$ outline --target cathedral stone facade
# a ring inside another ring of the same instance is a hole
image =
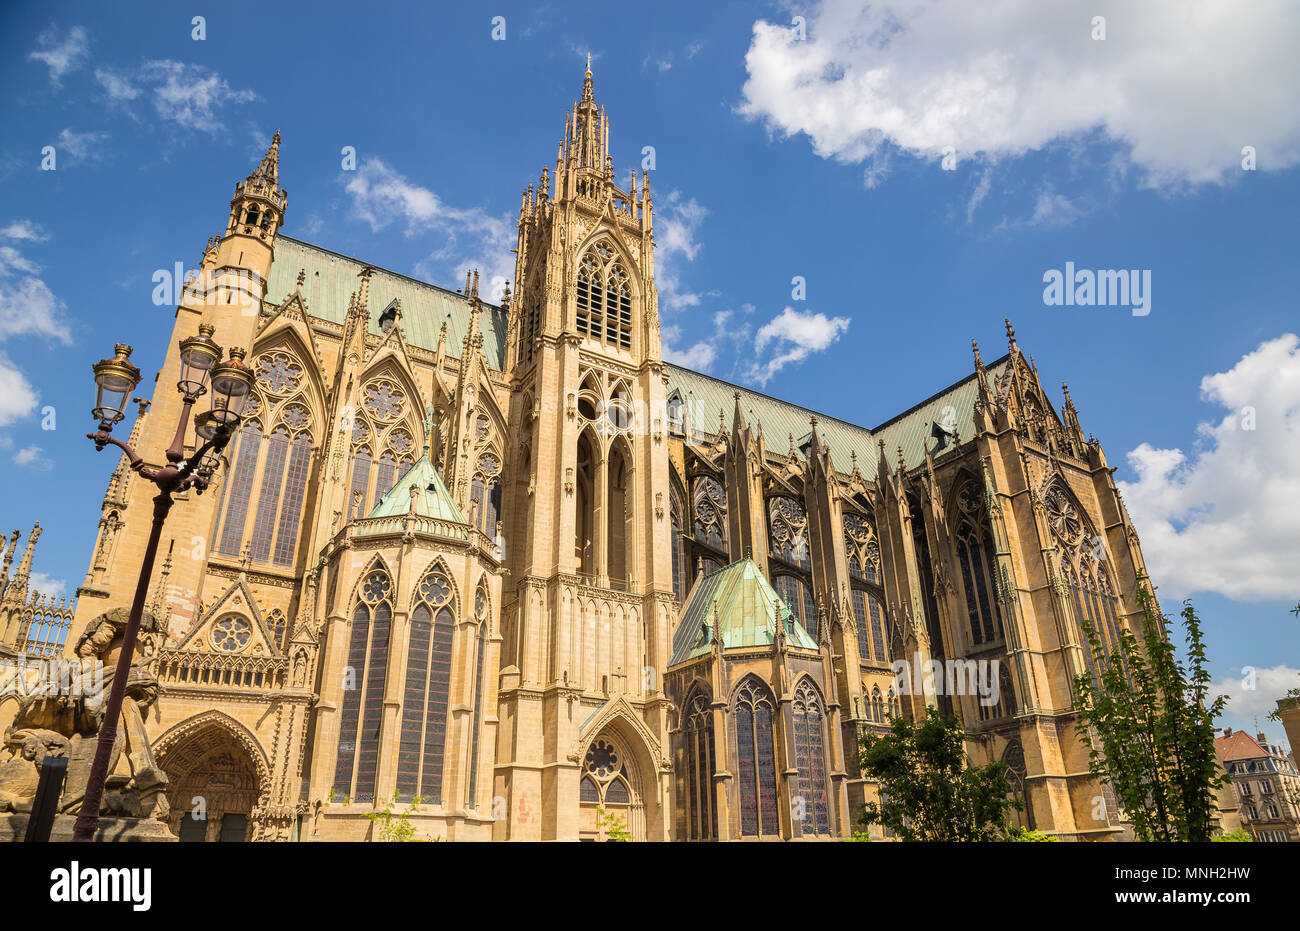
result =
[[[281,234],[288,199],[279,182],[279,134],[261,164],[236,189],[224,230],[207,244],[199,274],[186,285],[153,399],[141,401],[131,437],[146,456],[165,449],[179,412],[177,341],[211,324],[221,345],[243,349],[257,376],[255,401],[207,494],[185,494],[169,518],[149,603],[168,633],[142,646],[162,688],[146,726],[169,783],[173,830],[185,840],[336,840],[380,837],[375,812],[407,812],[419,835],[454,840],[601,839],[620,821],[637,840],[842,838],[851,834],[871,787],[856,770],[858,735],[934,707],[961,715],[972,762],[1006,759],[1027,826],[1086,840],[1120,832],[1075,735],[1070,680],[1093,663],[1080,623],[1090,618],[1110,644],[1136,610],[1142,553],[1099,442],[1085,435],[1068,394],[1058,412],[1007,324],[1008,353],[986,365],[975,347],[972,372],[878,428],[858,427],[668,363],[662,358],[649,175],[616,185],[608,121],[587,73],[556,157],[522,196],[514,284],[497,307],[480,297],[476,272],[448,291]],[[149,527],[152,489],[121,462],[110,481],[74,627],[131,599]]]

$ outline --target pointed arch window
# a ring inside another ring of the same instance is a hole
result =
[[[733,700],[733,718],[736,730],[737,771],[741,836],[779,835],[776,766],[773,727],[775,704],[770,691],[757,678],[749,677],[740,685]]]
[[[811,567],[811,562],[808,541],[808,523],[806,510],[802,502],[786,496],[777,496],[768,500],[770,549],[774,557],[789,565],[808,571]]]
[[[722,483],[710,476],[701,475],[694,478],[692,500],[694,513],[693,530],[695,541],[725,555],[727,551],[727,502],[725,489]]]
[[[311,453],[311,439],[307,433],[299,433],[293,440],[289,459],[279,523],[277,528],[273,563],[287,567],[293,563],[301,521],[302,511],[308,476]]]
[[[671,560],[672,582],[675,599],[680,603],[684,602],[687,590],[688,571],[685,566],[685,545],[683,539],[683,509],[680,495],[674,486],[670,492],[671,531]]]
[[[262,476],[250,547],[250,557],[256,561],[267,561],[270,555],[274,523],[280,497],[284,472],[290,445],[288,430],[283,425],[274,430],[267,443],[267,453],[262,472]]]
[[[471,483],[471,503],[477,529],[489,537],[495,539],[501,510],[500,458],[493,452],[483,452],[478,459],[477,468]]]
[[[427,573],[418,585],[412,610],[397,765],[397,790],[399,798],[408,800],[417,795],[430,804],[441,805],[453,641],[456,613],[456,603],[450,580],[440,568]]]
[[[804,577],[790,574],[773,576],[773,586],[790,608],[795,618],[814,639],[818,638],[819,620],[817,609],[812,592],[812,588]]]
[[[346,678],[340,716],[340,732],[334,782],[335,796],[348,797],[360,803],[374,802],[382,708],[392,615],[390,596],[392,583],[384,571],[367,573],[353,611],[347,658],[349,674]]]
[[[820,696],[809,680],[805,677],[796,689],[791,708],[793,716],[795,736],[795,764],[798,770],[798,793],[803,802],[803,834],[826,835],[830,833],[827,781],[828,772],[825,755],[825,714]]]
[[[717,815],[714,794],[714,739],[713,716],[708,695],[702,688],[697,688],[685,705],[686,778],[688,798],[688,835],[691,840],[711,840],[717,838]]]
[[[1104,566],[1104,540],[1098,535],[1089,535],[1088,523],[1072,498],[1060,484],[1053,484],[1044,495],[1044,505],[1048,523],[1057,545],[1057,553],[1066,586],[1070,593],[1086,665],[1095,673],[1097,662],[1102,658],[1095,655],[1087,633],[1088,629],[1094,631],[1104,656],[1111,656],[1120,644],[1119,605],[1109,574]]]
[[[478,623],[476,650],[473,705],[474,709],[471,739],[471,750],[466,802],[469,809],[477,809],[477,804],[480,732],[483,726],[484,687],[488,626],[488,601],[485,587],[481,584],[475,599],[475,616]]]
[[[956,545],[972,642],[977,645],[997,640],[1002,636],[1003,622],[997,591],[998,564],[986,507],[975,480],[966,480],[958,496],[958,518],[956,536]]]
[[[616,251],[608,240],[602,239],[587,250],[579,264],[576,289],[576,321],[578,332],[598,341],[624,349],[630,349],[632,334],[632,303],[630,279]]]
[[[246,519],[252,495],[253,483],[262,440],[260,425],[255,420],[246,423],[239,433],[238,448],[234,458],[234,464],[226,489],[226,511],[221,533],[215,551],[223,555],[238,556],[242,544]]]
[[[861,659],[885,664],[889,662],[884,627],[883,596],[880,547],[873,515],[846,511],[843,518],[843,529],[849,571],[858,648]]]

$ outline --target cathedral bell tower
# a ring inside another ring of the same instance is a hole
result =
[[[555,165],[525,190],[518,225],[516,292],[509,321],[507,370],[512,380],[509,465],[504,512],[512,517],[506,531],[511,591],[504,596],[498,793],[510,813],[497,825],[502,839],[574,839],[591,834],[595,802],[604,800],[599,778],[587,782],[584,758],[600,739],[628,754],[631,829],[643,839],[666,839],[669,821],[664,755],[666,728],[662,683],[676,611],[671,585],[668,458],[666,443],[665,384],[653,264],[652,207],[648,174],[631,174],[626,190],[616,183],[606,110],[596,102],[589,61],[580,98],[567,114]]]

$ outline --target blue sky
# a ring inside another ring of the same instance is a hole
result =
[[[828,0],[796,6],[731,3],[656,4],[655,12],[497,3],[492,10],[318,3],[308,17],[274,4],[227,4],[194,39],[193,12],[167,4],[4,5],[0,19],[0,409],[0,518],[6,530],[44,524],[36,569],[70,595],[83,577],[112,457],[89,447],[90,364],[125,339],[149,378],[163,355],[174,309],[151,303],[154,270],[196,265],[206,238],[222,229],[234,183],[250,172],[277,128],[283,133],[281,181],[290,193],[285,233],[455,288],[470,263],[493,279],[512,275],[513,224],[522,189],[553,161],[565,111],[579,93],[586,53],[592,53],[597,99],[608,107],[616,170],[623,179],[652,146],[660,300],[669,355],[709,372],[870,427],[971,372],[971,337],[989,360],[1005,351],[1002,317],[1009,316],[1056,403],[1066,380],[1086,430],[1103,439],[1169,610],[1189,593],[1206,619],[1215,675],[1235,698],[1228,724],[1250,727],[1300,675],[1300,622],[1285,610],[1300,600],[1300,411],[1295,217],[1300,198],[1300,16],[1293,5],[1195,2],[953,4],[908,0],[871,6]],[[1150,314],[1135,317],[1127,307],[1047,307],[1042,276],[1069,261],[1078,268],[1150,270]],[[1260,669],[1258,689],[1242,689],[1241,667]],[[343,147],[356,148],[357,170],[342,171]],[[55,147],[55,171],[42,170],[43,146]],[[806,279],[806,301],[792,299],[793,277]],[[1244,146],[1254,147],[1255,171],[1242,168]],[[504,17],[505,39],[493,40],[494,16]],[[1254,408],[1254,429],[1243,429],[1242,408]]]

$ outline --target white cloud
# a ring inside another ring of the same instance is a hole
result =
[[[7,226],[0,228],[0,239],[24,240],[42,242],[50,238],[43,231],[39,225],[29,220],[17,220],[12,222]]]
[[[701,340],[687,348],[679,349],[676,344],[681,339],[681,329],[676,326],[668,326],[661,329],[663,358],[667,361],[695,371],[707,373],[717,357],[717,349],[710,340]]]
[[[88,56],[88,38],[86,30],[80,26],[73,26],[60,41],[57,29],[51,27],[40,34],[37,39],[37,47],[27,55],[29,60],[42,62],[48,66],[51,82],[56,89],[61,87],[61,79],[67,74],[78,69]]]
[[[39,335],[68,345],[73,341],[64,315],[64,305],[38,276],[40,268],[11,245],[0,244],[0,340],[22,335]],[[0,230],[0,240],[41,241],[45,238],[37,225],[28,220],[17,220]]]
[[[480,292],[491,301],[499,300],[506,280],[513,277],[515,269],[511,252],[517,241],[513,219],[493,216],[478,208],[459,208],[448,205],[434,191],[412,182],[378,158],[366,158],[356,170],[343,175],[345,191],[351,196],[354,215],[363,220],[376,232],[396,223],[405,225],[405,235],[412,236],[432,230],[437,231],[442,239],[439,247],[416,266],[416,273],[447,288],[462,286],[466,269],[480,269]]]
[[[1300,670],[1281,664],[1271,668],[1254,667],[1249,675],[1245,669],[1239,675],[1223,677],[1213,682],[1210,687],[1211,700],[1221,694],[1230,697],[1224,712],[1240,721],[1249,721],[1255,718],[1263,719],[1276,710],[1276,701],[1293,688],[1300,688]]]
[[[1300,534],[1296,530],[1296,502],[1300,500],[1300,380],[1300,337],[1289,333],[1261,344],[1226,372],[1205,376],[1200,383],[1202,398],[1229,411],[1217,424],[1198,424],[1196,447],[1189,455],[1181,449],[1157,449],[1144,442],[1128,454],[1128,462],[1138,475],[1138,481],[1118,483],[1139,533],[1151,576],[1163,594],[1182,598],[1194,592],[1213,592],[1244,601],[1300,596]]]
[[[0,352],[0,427],[7,426],[28,416],[35,410],[38,402],[38,394],[34,388],[12,362],[5,353]]]
[[[1098,130],[1122,144],[1147,185],[1219,182],[1240,169],[1242,146],[1255,146],[1260,170],[1282,170],[1300,162],[1300,18],[1300,6],[1281,0],[1265,0],[1247,5],[1209,0],[1149,0],[1141,5],[1103,0],[987,0],[904,0],[867,4],[854,0],[825,0],[807,11],[807,39],[797,41],[792,28],[760,20],[754,24],[740,111],[782,136],[806,133],[818,156],[867,165],[869,185],[886,171],[891,147],[919,158],[937,159],[948,145],[963,157],[1008,158]],[[1105,41],[1093,41],[1091,19],[1100,14],[1108,21]]]
[[[678,190],[673,190],[655,206],[655,280],[662,310],[675,311],[700,305],[705,294],[687,290],[683,287],[679,267],[679,259],[692,263],[702,247],[697,238],[698,231],[709,211],[693,197],[687,199]]]
[[[29,592],[36,592],[48,598],[60,598],[65,592],[67,588],[66,580],[54,578],[42,572],[32,571],[29,581]]]
[[[782,312],[758,329],[754,342],[755,358],[747,372],[747,377],[762,386],[766,385],[777,372],[788,364],[800,362],[813,353],[823,351],[836,341],[849,327],[850,319],[845,317],[828,318],[825,314],[806,311],[802,313],[787,305]],[[770,351],[767,359],[763,358],[764,351]]]
[[[95,79],[105,90],[110,101],[116,103],[134,100],[140,95],[141,91],[133,82],[129,76],[110,68],[97,68],[94,72]]]
[[[154,108],[159,117],[187,129],[215,133],[225,128],[217,112],[229,104],[247,103],[257,98],[252,90],[235,90],[216,72],[203,66],[168,60],[145,61],[138,78],[150,87]]]
[[[70,128],[66,128],[60,132],[57,141],[58,150],[70,156],[73,161],[90,161],[97,160],[102,154],[102,146],[109,138],[109,134],[105,132],[90,131],[86,132],[75,132]]]
[[[41,471],[47,471],[54,467],[54,461],[42,455],[42,448],[35,445],[28,445],[17,451],[11,458],[12,462],[21,467],[35,469]]]

